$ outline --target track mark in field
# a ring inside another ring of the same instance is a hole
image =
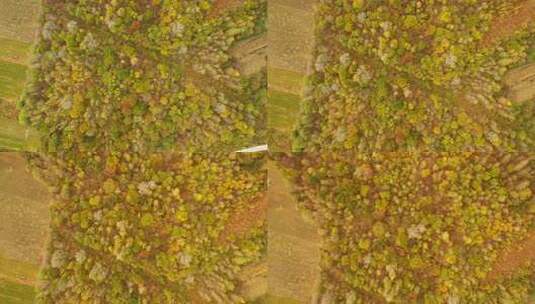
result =
[[[493,270],[488,277],[491,281],[499,278],[503,276],[507,276],[513,274],[517,270],[529,264],[529,262],[535,262],[535,232],[532,232],[525,240],[515,247],[511,248],[507,251],[499,258],[494,266]]]
[[[515,34],[515,32],[529,25],[530,21],[535,20],[535,0],[529,0],[518,4],[515,8],[512,13],[496,18],[492,23],[490,29],[486,34],[483,40],[483,46],[487,47],[511,36]]]

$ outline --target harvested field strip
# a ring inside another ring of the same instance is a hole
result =
[[[270,90],[268,97],[268,127],[290,133],[293,127],[299,114],[300,96],[294,94],[282,92],[280,91]]]
[[[37,276],[39,270],[39,266],[6,258],[0,255],[0,303],[5,304],[29,304],[34,302],[35,292],[35,288],[34,286]]]
[[[312,0],[273,0],[269,2],[272,4],[282,5],[298,9],[306,10],[311,11],[316,1]]]
[[[19,41],[0,37],[0,60],[8,62],[21,64],[26,65],[28,62],[29,55],[31,50],[31,44],[24,42]]]
[[[304,75],[293,71],[276,68],[270,67],[268,70],[268,84],[269,88],[274,90],[286,92],[300,95],[303,89],[304,83]]]
[[[274,3],[270,2],[268,6],[268,26],[270,30],[268,34],[269,46],[269,66],[277,68],[287,69],[304,74],[307,70],[311,58],[312,48],[314,44],[314,16],[312,8],[310,4],[316,1],[311,1],[306,5],[294,2],[289,5],[282,3]]]
[[[291,150],[291,133],[300,113],[301,94],[304,87],[305,79],[305,75],[292,71],[270,67],[268,70],[268,84],[269,88],[268,93],[267,114],[269,134],[269,141],[271,150],[277,152],[287,151]]]
[[[282,173],[275,165],[271,164],[269,168],[269,184],[270,190],[268,194],[270,206],[268,213],[268,224],[269,228],[268,239],[268,293],[277,297],[292,298],[304,303],[309,303],[313,297],[319,278],[320,246],[320,240],[313,225],[305,221],[297,208],[296,202],[291,194],[291,186]]]
[[[26,162],[19,153],[0,153],[0,277],[31,285],[35,281],[38,268],[43,259],[44,251],[44,245],[46,241],[49,222],[48,217],[48,192],[45,186],[36,180],[26,169]]]
[[[41,10],[40,7],[41,1],[37,0],[2,0],[0,7],[0,36],[23,41],[29,42],[34,39],[37,26],[37,21],[40,15]]]
[[[23,65],[4,61],[0,61],[0,98],[6,99],[13,100],[17,99],[23,90],[26,78],[26,73],[27,67]]]

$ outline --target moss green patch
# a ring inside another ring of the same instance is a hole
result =
[[[22,126],[16,120],[4,119],[0,119],[0,149],[14,150],[18,150],[35,151],[39,145],[39,138],[37,132]]]
[[[38,266],[10,259],[0,256],[0,303],[7,304],[12,304],[33,303],[35,295],[34,286],[17,282],[17,280],[32,282],[35,280],[38,272]]]
[[[6,280],[0,279],[0,302],[6,304],[29,304],[34,302],[35,294],[35,290],[33,286],[18,283]]]
[[[31,44],[15,40],[3,38],[0,38],[0,60],[9,62],[14,63],[23,64],[27,64],[28,59],[31,49]]]
[[[305,81],[305,76],[299,73],[287,70],[280,69],[274,68],[268,68],[268,81],[269,87],[274,89],[278,91],[282,91],[295,94],[300,94],[303,88]]]
[[[528,51],[527,58],[527,62],[530,63],[535,62],[535,46],[532,46]]]
[[[291,147],[291,133],[297,118],[299,114],[301,97],[297,95],[274,90],[269,91],[267,110],[268,112],[268,123],[269,137],[268,139],[270,147],[273,151],[288,151]]]
[[[268,98],[268,125],[269,127],[285,131],[290,132],[299,114],[300,104],[301,97],[295,94],[287,93],[279,91],[270,90]]]
[[[0,61],[0,98],[11,100],[17,99],[23,90],[26,78],[26,73],[27,67],[23,65],[15,63],[4,61]]]

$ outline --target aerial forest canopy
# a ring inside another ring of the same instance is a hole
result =
[[[256,218],[249,217],[257,209],[263,207],[265,198],[265,172],[261,170],[262,156],[241,157],[222,153],[209,155],[162,152],[143,156],[117,152],[107,160],[104,171],[92,170],[37,156],[31,158],[31,163],[52,187],[55,200],[51,207],[51,228],[46,261],[41,273],[42,282],[37,299],[38,303],[202,303],[243,303],[241,284],[240,271],[246,266],[259,262],[265,254],[265,223],[261,214]]]
[[[121,1],[43,1],[43,14],[30,83],[20,103],[20,121],[41,131],[44,151],[75,156],[77,152],[89,152],[97,150],[148,150],[173,149],[179,146],[187,150],[198,150],[214,147],[236,148],[261,140],[260,127],[264,119],[265,71],[245,77],[234,67],[234,60],[229,51],[238,41],[265,31],[266,2],[262,1],[245,1],[236,8],[224,10],[212,6],[212,1]]]
[[[398,1],[327,0],[319,2],[316,14],[316,44],[299,125],[295,126],[293,148],[297,153],[281,158],[297,186],[296,193],[303,209],[311,213],[319,226],[323,242],[320,303],[449,303],[527,303],[535,287],[534,247],[535,215],[534,184],[535,164],[535,92],[532,81],[535,57],[534,1]]]
[[[35,128],[41,135],[40,153],[28,156],[32,169],[52,190],[54,201],[51,206],[51,228],[46,260],[41,275],[42,281],[37,298],[38,303],[196,303],[244,303],[239,273],[245,267],[260,261],[265,253],[265,175],[262,155],[237,155],[231,151],[263,140],[260,126],[264,123],[265,69],[242,76],[230,49],[238,42],[265,32],[266,1],[244,1],[234,7],[225,9],[214,5],[212,1],[120,1],[45,1],[38,40],[35,49],[30,81],[19,105],[21,122]]]
[[[504,82],[507,71],[535,60],[535,43],[532,18],[533,4],[528,1],[506,1],[502,0],[480,1],[395,1],[337,0],[333,1],[320,1],[316,14],[316,46],[301,121],[295,131],[294,150],[312,152],[325,147],[338,151],[350,150],[364,152],[392,151],[422,149],[432,151],[532,151],[535,146],[535,115],[533,90],[529,91],[531,102],[509,93]],[[504,36],[502,27],[509,27]]]
[[[303,153],[294,157],[294,180],[301,207],[312,214],[319,226],[323,241],[322,262],[322,295],[327,303],[444,303],[452,304],[467,303],[525,303],[535,288],[535,269],[532,261],[535,257],[533,253],[535,224],[534,182],[535,164],[532,153],[498,153],[476,152],[450,153],[423,152],[361,153],[326,153]]]

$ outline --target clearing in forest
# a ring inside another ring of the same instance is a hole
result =
[[[44,186],[36,180],[32,176],[26,169],[26,162],[19,153],[0,153],[0,303],[16,304],[21,303],[32,303],[34,295],[34,286],[39,268],[44,254],[44,248],[47,236],[49,216],[48,209],[48,192]]]
[[[320,277],[320,239],[314,226],[303,218],[291,193],[291,187],[281,171],[274,164],[270,164],[268,174],[269,191],[268,196],[269,201],[268,224],[268,295],[280,298],[293,299],[300,303],[309,303],[313,297]]]
[[[268,54],[268,83],[269,91],[268,114],[268,126],[271,134],[270,144],[273,151],[289,151],[291,147],[290,141],[292,129],[299,115],[299,105],[305,84],[305,80],[311,60],[314,43],[314,15],[313,6],[316,1],[307,1],[297,0],[287,1],[275,0],[268,3],[268,25],[269,29],[268,38],[269,45]]]
[[[519,269],[526,266],[531,262],[535,262],[535,233],[531,233],[525,240],[519,243],[513,248],[509,248],[503,255],[499,257],[497,262],[493,270],[489,275],[490,280],[497,279],[503,276],[507,276],[515,273]]]
[[[35,150],[37,144],[36,135],[31,131],[19,125],[17,119],[18,113],[15,104],[23,90],[26,80],[27,66],[29,62],[32,42],[34,41],[37,28],[37,23],[40,13],[40,1],[34,0],[3,0],[0,6],[0,150]]]

